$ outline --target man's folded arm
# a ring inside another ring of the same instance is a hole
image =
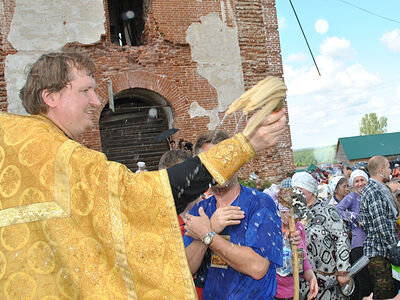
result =
[[[225,239],[219,235],[216,235],[213,240],[210,246],[211,250],[215,252],[230,266],[237,271],[241,273],[246,274],[257,280],[263,278],[267,272],[270,266],[270,261],[260,255],[256,252],[250,247],[246,246],[240,246],[236,244],[230,242]]]
[[[208,247],[198,240],[193,240],[185,249],[188,262],[190,270],[193,275],[197,272],[202,262]]]

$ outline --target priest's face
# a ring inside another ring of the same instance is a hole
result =
[[[49,108],[48,116],[55,122],[58,127],[63,130],[65,134],[72,138],[76,138],[85,131],[85,130],[93,125],[93,119],[95,115],[95,109],[99,107],[101,104],[95,92],[95,81],[92,76],[88,75],[86,71],[77,70],[73,68],[70,73],[71,81],[63,89],[58,92],[54,92],[53,99],[54,99],[53,106]]]

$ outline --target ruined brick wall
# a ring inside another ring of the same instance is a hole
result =
[[[244,79],[246,90],[268,75],[282,77],[283,71],[277,19],[275,4],[275,0],[263,0],[259,1],[245,0],[237,0],[235,8],[239,31],[239,42],[241,51]],[[272,182],[279,181],[286,177],[285,173],[294,169],[293,153],[291,147],[290,127],[288,125],[285,132],[277,145],[256,158],[253,163],[254,167],[250,168],[259,171],[261,178],[267,178]],[[287,102],[285,106],[287,109]]]
[[[4,61],[5,57],[3,54],[2,47],[0,47],[1,51],[0,62],[0,111],[7,111],[8,101],[7,103],[7,98],[6,85],[4,75]],[[2,45],[2,37],[0,33],[0,45]]]
[[[97,91],[104,107],[108,100],[107,81],[112,80],[114,94],[129,88],[144,88],[154,91],[166,99],[172,108],[174,120],[173,126],[181,130],[173,137],[177,140],[182,137],[194,143],[198,136],[209,129],[215,129],[223,118],[223,113],[227,106],[243,92],[268,75],[282,76],[283,71],[282,66],[275,4],[275,0],[218,0],[209,1],[187,0],[146,0],[145,5],[145,19],[144,44],[137,47],[127,46],[121,47],[111,43],[109,33],[109,21],[107,17],[104,26],[104,34],[98,37],[98,42],[86,44],[81,42],[65,42],[65,48],[76,47],[84,50],[96,61],[98,68],[95,77],[97,84]],[[285,172],[294,169],[289,126],[277,146],[255,159],[242,170],[241,176],[246,178],[251,171],[257,171],[261,177],[274,181],[284,178]],[[81,142],[93,149],[102,150],[98,124],[81,137]],[[222,126],[218,127],[234,135],[240,115],[225,118]],[[8,52],[1,52],[0,69],[4,60],[4,54],[12,53],[12,46],[6,41]],[[12,13],[2,19],[10,24]],[[107,0],[99,0],[103,2],[106,17],[107,15]],[[3,88],[0,95],[0,106],[3,95]],[[4,79],[0,77],[0,85],[4,83]],[[243,128],[244,120],[238,128]]]
[[[7,111],[8,106],[6,86],[5,77],[5,59],[8,54],[16,52],[13,48],[8,42],[6,38],[8,34],[14,10],[15,4],[15,0],[11,0],[7,1],[1,1],[0,4],[0,111]]]

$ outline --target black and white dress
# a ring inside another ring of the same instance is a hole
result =
[[[336,208],[323,201],[322,199],[317,199],[313,206],[309,208],[312,213],[312,219],[305,227],[307,242],[307,256],[314,270],[318,283],[319,291],[316,299],[323,300],[348,299],[341,292],[339,287],[326,289],[326,282],[330,280],[336,280],[336,271],[348,271],[350,267],[349,257],[350,253],[350,241],[346,231],[346,227]],[[308,282],[301,278],[300,281],[300,293],[302,298],[306,299],[309,292]]]

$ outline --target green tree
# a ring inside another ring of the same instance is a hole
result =
[[[383,116],[378,119],[377,114],[375,113],[368,113],[370,114],[365,114],[360,123],[360,135],[366,135],[379,134],[386,133],[387,131],[387,118]]]

